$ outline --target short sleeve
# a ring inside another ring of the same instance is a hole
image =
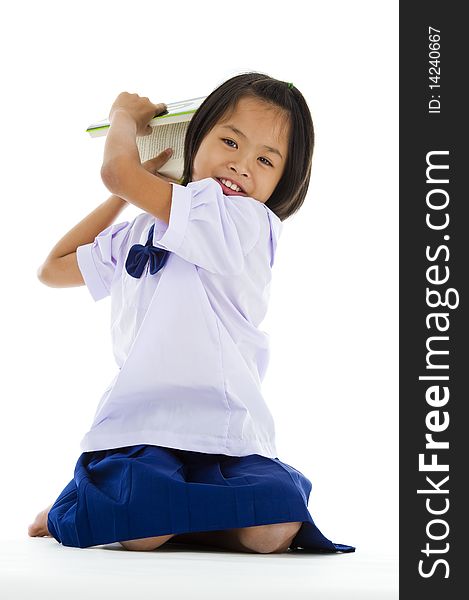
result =
[[[173,183],[171,211],[167,229],[162,233],[155,229],[153,241],[154,246],[169,250],[185,260],[216,274],[225,275],[237,274],[243,271],[245,257],[258,242],[261,230],[261,219],[265,218],[264,207],[254,199],[241,196],[225,196],[219,183],[214,178],[206,178],[195,182],[191,182],[186,186]]]
[[[276,214],[267,207],[265,207],[269,219],[270,227],[270,267],[272,268],[274,264],[276,253],[277,245],[283,231],[283,223]]]
[[[86,285],[94,300],[97,301],[109,295],[119,255],[127,235],[133,223],[127,221],[109,226],[96,236],[94,242],[77,247],[76,253],[78,265],[83,276]]]

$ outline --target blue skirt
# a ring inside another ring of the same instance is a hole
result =
[[[51,535],[65,546],[81,548],[140,538],[245,527],[295,521],[304,522],[290,545],[290,550],[333,553],[355,551],[354,547],[331,542],[317,528],[307,508],[312,484],[301,472],[275,458],[269,458],[256,454],[240,457],[196,452],[151,445],[136,445],[127,447],[81,453],[75,467],[74,477],[61,493],[49,511],[47,526]]]

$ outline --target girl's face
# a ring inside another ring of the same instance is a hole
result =
[[[232,114],[228,117],[222,118],[203,139],[194,159],[192,177],[192,181],[198,181],[205,178],[214,178],[219,182],[225,195],[240,195],[247,196],[264,203],[269,199],[282,176],[286,162],[289,136],[289,120],[279,109],[257,98],[244,97],[239,99]],[[220,178],[236,184],[243,189],[240,193],[222,185]]]

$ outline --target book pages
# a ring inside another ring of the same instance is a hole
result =
[[[175,123],[168,125],[161,125],[157,127],[153,127],[153,131],[151,135],[137,137],[136,142],[140,157],[142,163],[156,156],[170,146],[174,150],[171,159],[158,171],[163,174],[176,179],[181,179],[183,172],[184,146],[185,137],[189,124],[188,120],[187,122]]]

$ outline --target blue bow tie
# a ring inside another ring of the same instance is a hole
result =
[[[164,265],[169,255],[169,251],[156,247],[152,245],[154,227],[154,223],[150,229],[148,238],[145,246],[138,244],[133,245],[130,249],[126,261],[125,266],[128,274],[136,278],[140,278],[147,263],[150,258],[150,273],[154,274],[160,270]]]

